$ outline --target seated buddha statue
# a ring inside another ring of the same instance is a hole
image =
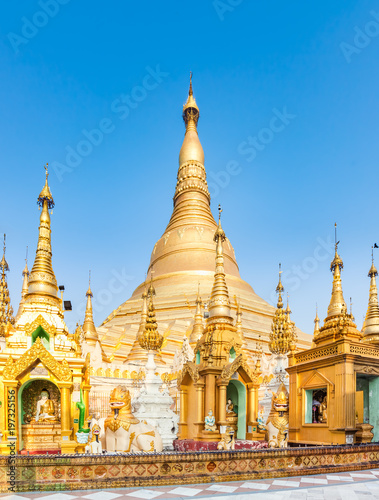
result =
[[[236,414],[238,413],[234,412],[234,406],[232,401],[230,398],[227,400],[226,411],[226,416],[229,417],[234,417],[238,415]]]
[[[55,414],[54,402],[50,399],[48,390],[41,390],[41,397],[37,404],[37,408],[35,420],[37,422],[46,423],[50,423],[58,421]]]

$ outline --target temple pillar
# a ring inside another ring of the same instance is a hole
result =
[[[195,385],[196,390],[196,394],[197,416],[197,422],[194,423],[197,427],[197,434],[199,438],[200,434],[204,427],[204,417],[205,419],[204,412],[204,382],[197,382]]]
[[[83,399],[85,406],[85,420],[88,420],[89,416],[89,399],[90,391],[92,386],[84,384],[82,387],[83,395]]]
[[[76,441],[72,439],[73,427],[71,417],[71,394],[72,382],[58,382],[58,386],[61,392],[61,454],[68,454],[75,453],[75,449],[77,445]]]
[[[208,414],[209,410],[212,410],[216,418],[216,414],[215,401],[215,375],[212,373],[205,375],[205,414]]]
[[[223,382],[219,384],[218,385],[219,396],[218,401],[219,401],[218,410],[218,417],[219,415],[218,425],[223,426],[229,425],[226,419],[226,415],[227,393],[227,387],[228,383],[227,382]]]
[[[247,385],[248,395],[247,418],[247,424],[248,428],[247,430],[246,439],[250,440],[255,439],[259,436],[257,420],[258,416],[258,391],[259,385],[256,385],[253,383]]]
[[[180,395],[180,408],[179,431],[179,439],[186,439],[188,435],[188,428],[187,419],[188,411],[187,402],[188,398],[187,389],[185,386],[181,386],[179,391]]]

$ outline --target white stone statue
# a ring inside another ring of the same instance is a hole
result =
[[[215,421],[215,417],[212,410],[209,410],[208,414],[205,418],[204,423],[205,423],[205,427],[204,429],[205,431],[209,431],[216,432],[217,430],[216,422]]]
[[[91,431],[91,438],[90,442],[86,445],[85,450],[86,453],[99,454],[103,453],[102,452],[102,444],[100,438],[100,437],[102,430],[100,424],[96,419],[92,419],[90,427]]]

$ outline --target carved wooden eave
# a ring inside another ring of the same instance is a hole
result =
[[[243,354],[239,354],[232,363],[225,365],[221,373],[220,378],[223,381],[229,381],[233,374],[238,371],[245,383],[256,382],[260,374],[261,373],[253,373],[248,366],[246,358]]]
[[[194,382],[194,383],[198,382],[198,381],[200,377],[198,369],[198,366],[193,362],[187,362],[183,367],[181,371],[181,375],[178,377],[177,382],[177,387],[180,388],[186,375],[188,374]]]
[[[34,331],[40,326],[51,336],[55,336],[57,332],[55,326],[51,325],[44,319],[42,315],[38,315],[36,319],[31,323],[27,323],[24,328],[25,332],[28,336],[31,336]]]
[[[60,381],[68,382],[72,380],[72,372],[66,360],[64,358],[61,363],[55,359],[44,346],[39,336],[32,347],[21,356],[18,360],[14,361],[11,355],[8,358],[3,373],[3,380],[15,380],[28,369],[31,369],[39,360],[43,365],[49,371]]]

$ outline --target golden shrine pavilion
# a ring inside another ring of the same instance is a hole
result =
[[[88,359],[83,359],[80,344],[80,339],[75,335],[69,333],[65,324],[62,300],[58,296],[58,288],[52,265],[51,233],[49,212],[55,206],[48,183],[48,173],[46,168],[46,182],[37,200],[41,210],[37,251],[30,275],[26,264],[23,275],[22,297],[16,317],[12,316],[5,274],[9,268],[5,258],[5,249],[0,265],[2,273],[2,279],[0,295],[1,310],[0,393],[2,404],[0,408],[0,454],[9,454],[11,445],[17,453],[23,450],[30,452],[43,451],[73,453],[79,449],[74,434],[79,429],[78,410],[75,405],[80,399],[80,391],[88,408],[88,397],[90,388]]]
[[[333,273],[333,281],[331,298],[324,324],[320,327],[317,313],[312,348],[298,353],[290,352],[288,372],[290,377],[289,431],[289,442],[308,445],[345,444],[379,441],[379,347],[379,316],[378,295],[376,282],[377,270],[373,261],[369,272],[370,282],[369,304],[362,332],[357,329],[352,312],[348,312],[342,289],[341,276],[343,262],[337,251],[337,242],[335,248],[335,255],[330,268]]]

